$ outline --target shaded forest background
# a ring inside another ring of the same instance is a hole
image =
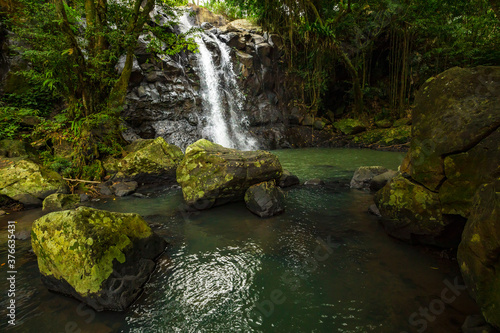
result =
[[[402,118],[409,115],[415,91],[429,78],[453,66],[500,65],[500,16],[498,0],[363,0],[359,1],[303,0],[210,0],[205,2],[206,7],[231,19],[246,18],[261,25],[271,33],[279,35],[283,44],[281,66],[287,77],[287,90],[291,98],[290,105],[314,116],[335,119],[346,117],[374,120]],[[129,79],[133,53],[139,34],[151,35],[150,52],[172,54],[197,49],[191,34],[174,34],[177,19],[172,8],[189,3],[184,0],[127,0],[116,2],[105,0],[55,0],[48,2],[33,0],[0,0],[1,12],[0,38],[3,64],[7,58],[17,59],[2,87],[0,103],[0,139],[14,139],[30,143],[39,153],[42,163],[66,176],[87,179],[100,179],[105,173],[101,161],[107,156],[117,156],[123,152],[120,113]],[[155,5],[161,5],[172,19],[161,24],[149,15]],[[119,58],[126,56],[121,72],[116,70]]]

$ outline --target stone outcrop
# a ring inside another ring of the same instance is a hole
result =
[[[65,184],[61,176],[55,172],[47,169],[30,160],[24,159],[9,159],[5,166],[0,169],[0,194],[21,203],[26,207],[32,207],[41,206],[44,199],[51,194],[58,192],[66,192]]]
[[[155,267],[154,260],[165,250],[166,242],[154,233],[148,225],[139,215],[114,213],[79,206],[76,210],[69,210],[47,214],[34,222],[32,230],[32,247],[38,259],[38,266],[42,276],[42,281],[50,290],[71,296],[87,304],[97,311],[107,310],[124,311],[136,298]]]
[[[275,216],[284,212],[284,195],[280,188],[276,187],[274,181],[270,181],[254,185],[248,188],[245,194],[244,198],[247,208],[253,213],[262,218]]]
[[[477,301],[487,322],[500,329],[500,256],[500,180],[490,184],[481,186],[474,197],[470,215],[463,233],[457,256],[462,274],[471,294]]]
[[[246,190],[254,184],[272,180],[278,181],[282,174],[282,167],[277,157],[267,151],[242,151],[223,147],[203,139],[187,147],[185,157],[177,169],[177,181],[181,185],[184,198],[187,204],[197,209],[205,209],[232,201],[243,200]]]
[[[400,168],[402,175],[394,178],[375,196],[376,203],[385,219],[384,224],[389,233],[400,238],[440,246],[458,245],[464,224],[471,213],[472,199],[477,189],[481,186],[495,181],[500,173],[499,165],[500,157],[500,105],[498,101],[500,97],[500,67],[478,67],[472,69],[452,68],[427,81],[416,95],[410,150]]]
[[[203,105],[200,89],[200,72],[195,54],[187,52],[172,56],[156,56],[147,51],[147,36],[141,36],[135,53],[136,57],[127,97],[127,103],[122,114],[129,129],[124,136],[127,140],[132,141],[138,138],[152,139],[161,136],[168,142],[184,149],[190,144],[203,136],[203,130],[206,125],[207,108]],[[221,17],[213,14],[203,8],[192,6],[196,14],[192,20],[197,26],[206,23],[215,26],[207,32],[230,47],[234,72],[238,77],[238,83],[241,89],[246,95],[242,101],[240,117],[245,120],[250,131],[262,138],[261,142],[262,148],[270,149],[287,146],[284,137],[286,118],[284,114],[287,101],[283,83],[284,78],[279,69],[278,60],[281,55],[279,38],[275,35],[264,34],[261,28],[252,24],[245,20],[239,20],[228,23]],[[206,40],[207,46],[212,54],[214,63],[220,66],[220,51],[217,43]],[[227,106],[228,101],[224,99],[223,104]]]

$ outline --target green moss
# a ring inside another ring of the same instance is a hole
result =
[[[14,160],[13,163],[6,167],[0,169],[0,193],[15,200],[20,195],[25,194],[29,194],[37,198],[43,199],[50,194],[64,189],[64,184],[61,176],[55,172],[46,169],[29,160]]]
[[[138,140],[126,149],[133,151],[117,164],[117,169],[126,174],[132,176],[142,173],[151,174],[159,174],[171,170],[174,172],[184,156],[180,148],[166,143],[162,136],[154,140]]]
[[[354,142],[358,143],[369,144],[377,144],[383,146],[387,146],[406,143],[410,141],[411,133],[411,126],[402,126],[397,128],[377,129],[371,130],[360,134],[354,138]]]
[[[365,130],[367,126],[364,123],[359,120],[355,119],[343,119],[338,121],[333,124],[334,127],[341,132],[346,135],[356,134],[361,132]]]
[[[43,275],[65,280],[82,296],[99,292],[101,285],[113,272],[113,260],[123,263],[125,259],[124,251],[133,244],[134,240],[148,237],[153,233],[147,223],[138,214],[123,214],[107,212],[85,207],[80,207],[75,210],[50,213],[35,221],[32,230],[32,243],[33,249],[38,258],[38,264],[40,271]]]
[[[71,209],[75,208],[80,202],[80,196],[77,194],[70,194],[54,193],[45,198],[43,202],[43,211],[51,211]]]

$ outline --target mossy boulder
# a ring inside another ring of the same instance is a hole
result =
[[[61,176],[55,172],[44,168],[32,161],[25,159],[11,159],[0,171],[0,194],[19,202],[28,207],[33,206],[41,206],[44,199],[51,194],[58,192],[63,192],[67,189]]]
[[[80,202],[80,195],[76,194],[72,194],[54,193],[45,198],[43,202],[43,211],[49,211],[47,212],[72,209],[76,208]]]
[[[262,218],[275,216],[284,212],[284,195],[281,189],[275,186],[275,181],[270,181],[268,182],[263,182],[249,187],[245,194],[244,201],[245,199],[246,206],[251,212]]]
[[[125,214],[108,212],[85,207],[80,207],[75,210],[69,210],[50,213],[35,221],[32,228],[31,239],[33,249],[38,259],[38,266],[42,276],[42,281],[50,290],[71,296],[86,303],[97,311],[107,310],[124,311],[136,298],[155,267],[154,260],[165,250],[166,242],[154,233],[146,222],[138,214]]]
[[[428,80],[416,95],[415,106],[412,116],[412,133],[410,149],[400,168],[400,172],[406,180],[406,186],[401,177],[387,185],[376,195],[377,203],[383,216],[393,219],[399,219],[398,223],[390,222],[394,226],[400,226],[402,238],[427,236],[421,243],[443,246],[454,245],[453,237],[459,242],[463,227],[471,212],[474,193],[484,184],[490,184],[495,181],[500,173],[499,161],[500,157],[500,102],[500,67],[478,67],[468,69],[452,68]],[[398,213],[401,206],[390,197],[394,185],[403,193],[407,193],[405,199],[415,201],[406,204],[405,217]],[[420,192],[428,194],[418,196],[411,194],[418,187]]]
[[[474,147],[467,151],[447,156],[444,159],[444,169],[446,177],[439,190],[439,196],[443,209],[443,213],[450,214],[458,214],[467,219],[471,210],[475,192],[480,185],[494,182],[500,173],[500,129],[497,130],[485,138]]]
[[[176,146],[168,144],[161,136],[157,138],[148,140],[141,139],[134,142],[125,149],[129,152],[123,159],[118,161],[114,160],[109,160],[105,163],[109,170],[123,173],[127,179],[134,180],[141,183],[174,182],[177,167],[182,160],[184,156],[180,148]]]
[[[490,135],[500,126],[500,90],[498,86],[500,82],[500,67],[481,67],[467,69],[455,67],[446,71],[427,81],[416,94],[413,115],[412,138],[409,152],[410,156],[409,174],[415,180],[433,191],[438,189],[446,177],[444,158],[450,155],[468,151]]]
[[[360,135],[355,136],[353,141],[356,143],[362,143],[366,145],[376,144],[382,146],[387,146],[399,144],[404,144],[409,142],[411,137],[411,126],[403,126],[395,128],[383,128],[371,130],[358,134]]]
[[[475,195],[471,212],[463,233],[457,256],[463,277],[470,292],[476,300],[486,321],[500,330],[500,222],[500,180],[490,184],[481,186]]]
[[[458,246],[462,225],[456,225],[464,222],[461,219],[457,220],[443,216],[438,194],[429,190],[424,187],[405,178],[401,175],[396,175],[388,184],[375,194],[374,200],[381,214],[384,218],[382,222],[387,232],[391,235],[395,237],[409,242],[444,247],[454,247]]]
[[[367,127],[362,121],[355,119],[343,119],[334,123],[333,126],[342,133],[346,135],[351,135],[359,133],[365,131]]]
[[[246,190],[252,185],[271,180],[279,180],[282,174],[282,167],[277,157],[267,151],[243,151],[227,148],[204,139],[202,139],[187,147],[185,157],[177,169],[177,181],[181,185],[184,198],[187,204],[198,209],[205,209],[232,201],[243,201]]]

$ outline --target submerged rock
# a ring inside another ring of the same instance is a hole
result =
[[[70,194],[54,193],[45,198],[43,202],[43,211],[56,211],[63,210],[72,209],[76,208],[81,201],[80,199],[80,195],[76,194]]]
[[[377,176],[385,173],[389,171],[387,168],[380,166],[362,166],[356,170],[350,183],[350,187],[356,189],[366,189],[370,187],[371,182],[373,178]]]
[[[184,198],[187,204],[198,209],[205,209],[232,201],[243,200],[246,191],[251,185],[271,180],[279,180],[282,174],[282,167],[277,157],[267,151],[242,151],[224,147],[206,140],[202,139],[189,146],[186,150],[186,156],[177,169],[177,181],[181,185]]]
[[[180,148],[166,143],[162,136],[155,139],[145,140],[141,139],[134,142],[125,149],[130,153],[120,161],[111,161],[104,166],[115,171],[123,173],[125,179],[133,180],[142,183],[171,183],[175,181],[175,177],[176,169],[184,156]]]
[[[318,178],[314,178],[316,179],[312,179],[305,181],[304,185],[309,186],[318,186],[325,185],[324,181]]]
[[[38,259],[38,266],[42,276],[42,281],[50,290],[72,296],[99,311],[106,310],[123,311],[135,300],[155,266],[154,259],[164,251],[166,244],[164,240],[155,234],[144,220],[138,214],[124,214],[108,212],[80,206],[79,209],[50,213],[35,221],[32,230],[32,247]]]
[[[461,269],[462,274],[471,294],[476,300],[487,322],[500,329],[500,291],[499,287],[500,275],[500,193],[500,180],[493,184],[485,185],[479,188],[474,198],[473,208],[462,235],[462,241],[459,246],[457,258]]]
[[[284,188],[293,186],[301,184],[299,178],[295,175],[293,175],[290,171],[286,170],[283,170],[283,173],[279,181],[279,187]]]
[[[251,212],[263,218],[277,215],[284,212],[284,193],[276,186],[274,180],[269,182],[265,182],[252,186],[246,191],[244,199],[247,207]]]
[[[0,194],[6,196],[11,199],[22,203],[25,207],[42,206],[43,199],[56,192],[63,192],[67,189],[61,176],[55,172],[48,170],[29,160],[18,160],[12,159],[10,164],[0,169]]]

